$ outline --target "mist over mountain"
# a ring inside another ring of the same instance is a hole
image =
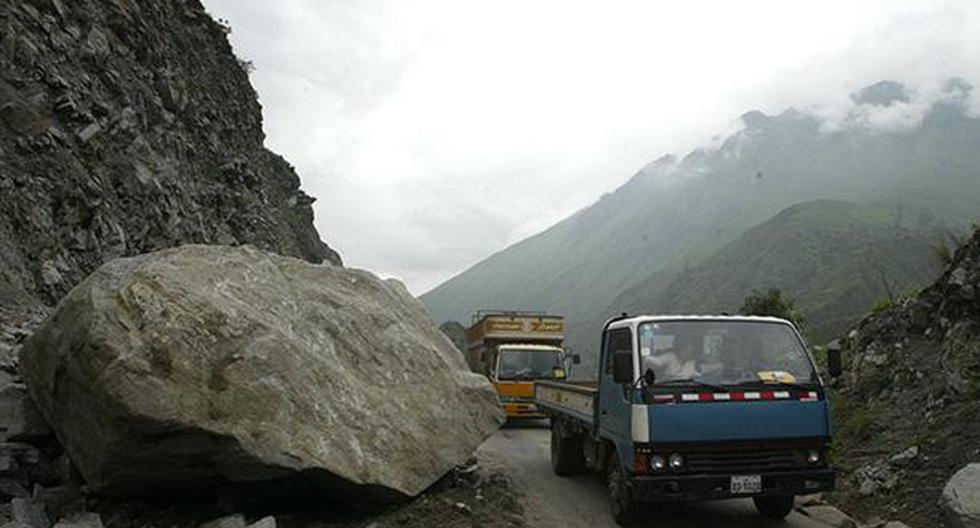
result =
[[[624,185],[552,227],[491,256],[421,297],[436,321],[465,318],[479,308],[542,309],[567,315],[573,335],[577,324],[597,321],[626,309],[617,305],[617,298],[650,283],[657,274],[694,267],[751,228],[795,204],[817,200],[839,200],[926,215],[934,229],[961,230],[975,217],[980,194],[980,119],[972,115],[973,89],[965,80],[951,78],[938,93],[926,95],[892,80],[880,82],[854,93],[851,107],[842,118],[831,119],[791,108],[775,116],[754,110],[741,115],[742,128],[713,147],[698,148],[683,157],[663,156],[644,167]],[[573,346],[592,348],[590,340],[572,338]]]

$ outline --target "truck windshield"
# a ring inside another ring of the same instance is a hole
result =
[[[670,321],[642,323],[639,329],[639,344],[641,371],[653,368],[657,383],[679,380],[725,385],[761,383],[808,383],[818,381],[803,344],[790,326],[778,323],[747,321]]]
[[[560,356],[557,351],[537,350],[502,349],[499,354],[497,378],[501,380],[517,380],[552,379],[565,376]]]

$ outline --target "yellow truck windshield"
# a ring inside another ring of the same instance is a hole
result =
[[[552,379],[564,377],[564,371],[559,352],[546,350],[536,350],[502,349],[499,353],[497,376],[498,380],[519,380]]]

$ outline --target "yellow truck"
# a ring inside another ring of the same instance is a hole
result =
[[[567,355],[563,347],[565,326],[563,317],[542,312],[481,310],[474,315],[472,325],[466,330],[466,360],[473,371],[486,375],[494,384],[508,419],[546,417],[533,402],[535,380],[563,380],[568,376],[569,362],[576,364],[580,361],[578,355]]]

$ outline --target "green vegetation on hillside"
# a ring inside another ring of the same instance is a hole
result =
[[[753,290],[745,299],[738,313],[744,315],[769,316],[779,317],[791,321],[799,328],[803,328],[806,323],[805,317],[796,308],[794,299],[784,296],[781,290],[777,288],[771,288],[766,292]]]
[[[839,201],[817,201],[793,206],[764,223],[751,229],[698,265],[675,273],[666,281],[662,274],[625,291],[612,304],[632,312],[677,312],[710,313],[735,311],[754,290],[765,291],[776,288],[795,300],[795,308],[808,320],[807,333],[815,341],[827,340],[868,311],[877,301],[926,283],[938,272],[939,267],[931,254],[930,245],[939,232],[939,226],[926,220],[906,225],[897,223],[895,208],[885,206],[865,207]]]

